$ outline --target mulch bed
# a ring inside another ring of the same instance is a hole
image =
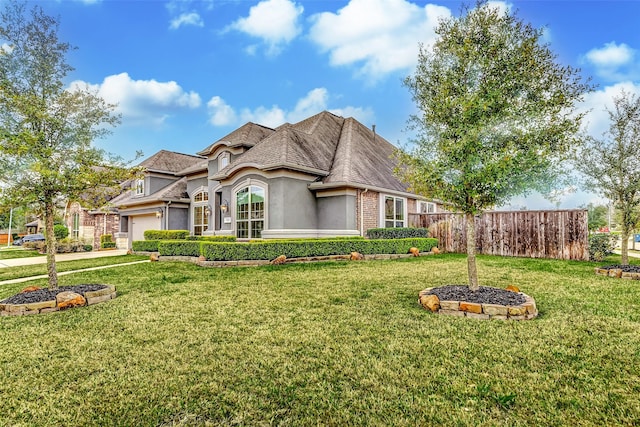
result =
[[[621,272],[634,273],[640,273],[640,265],[606,265],[599,268],[602,269],[608,270],[615,269],[619,269],[623,271]]]
[[[57,294],[66,291],[74,292],[85,296],[85,292],[95,291],[107,288],[107,286],[102,284],[82,284],[84,285],[64,286],[60,286],[57,290],[41,289],[34,291],[17,294],[1,301],[0,303],[9,304],[25,304],[42,302],[55,300]]]
[[[442,301],[461,301],[482,304],[495,304],[507,306],[514,306],[524,304],[526,299],[522,294],[511,291],[497,288],[482,286],[476,291],[471,291],[468,286],[462,285],[448,285],[435,288],[427,293],[435,295]]]

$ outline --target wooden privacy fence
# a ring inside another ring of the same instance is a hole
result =
[[[569,260],[589,260],[588,241],[587,210],[528,211],[495,211],[487,212],[475,218],[476,226],[476,248],[478,253],[494,255],[539,258],[549,258]],[[428,228],[431,236],[439,239],[439,250],[447,252],[466,253],[466,220],[464,215],[452,213],[434,213],[432,214],[409,214],[408,218],[410,227]]]

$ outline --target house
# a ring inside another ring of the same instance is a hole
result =
[[[100,236],[110,234],[118,233],[120,230],[120,214],[115,208],[106,206],[100,209],[92,210],[85,207],[78,201],[71,201],[66,204],[63,217],[65,224],[69,231],[69,237],[76,240],[81,240],[92,245],[94,249],[99,249],[101,246]]]
[[[189,155],[162,150],[143,162],[144,178],[130,183],[130,189],[111,201],[120,214],[119,246],[143,239],[144,229],[186,229],[195,235],[232,235],[242,239],[353,236],[365,236],[367,229],[381,227],[407,227],[407,212],[435,212],[437,205],[407,191],[407,187],[394,176],[393,145],[353,118],[344,118],[325,111],[294,124],[284,124],[274,129],[249,122],[194,155]]]

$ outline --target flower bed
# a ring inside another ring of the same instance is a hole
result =
[[[483,320],[530,320],[538,316],[536,304],[533,298],[521,292],[516,292],[494,288],[480,287],[482,292],[478,291],[474,298],[442,300],[436,295],[438,288],[427,288],[420,292],[418,300],[420,305],[434,313],[462,317],[466,317]],[[496,300],[489,294],[498,294],[502,292],[508,293]],[[455,295],[455,292],[447,292],[448,295]],[[452,286],[458,288],[466,288],[463,286]]]
[[[20,293],[6,299],[0,302],[0,316],[14,316],[36,314],[52,312],[76,307],[92,305],[104,302],[112,299],[116,297],[116,290],[114,286],[108,285],[78,285],[74,286],[61,287],[56,291],[50,291],[46,289],[31,288],[27,288]]]
[[[607,265],[609,266],[597,267],[595,269],[595,274],[600,275],[611,277],[620,278],[630,280],[640,280],[640,266],[634,265]]]

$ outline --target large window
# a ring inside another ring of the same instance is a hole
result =
[[[208,203],[208,191],[202,190],[194,194],[193,199],[193,235],[202,235],[204,231],[208,229],[209,220]]]
[[[254,185],[250,185],[239,190],[236,194],[236,225],[238,238],[261,238],[264,226],[265,212],[265,189]]]
[[[79,213],[74,213],[73,216],[72,236],[75,240],[79,238],[80,224],[80,217]]]
[[[436,213],[436,204],[431,202],[423,201],[418,201],[418,212],[422,214],[427,213]]]
[[[397,197],[389,196],[384,196],[384,227],[386,228],[405,227],[405,199]]]

